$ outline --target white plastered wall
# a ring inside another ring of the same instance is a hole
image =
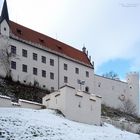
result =
[[[94,76],[95,80],[94,82],[95,92],[98,95],[102,96],[102,103],[108,106],[119,109],[122,108],[123,108],[123,102],[129,99],[133,104],[135,107],[136,105],[136,114],[139,115],[139,74],[137,73],[129,73],[126,78],[126,82],[121,81],[117,80],[115,80],[107,78],[97,75]]]
[[[68,119],[76,121],[85,123],[92,124],[100,125],[101,109],[101,97],[97,97],[96,95],[91,95],[84,92],[78,91],[77,92],[74,88],[67,86],[66,86],[62,88],[61,87],[60,91],[49,94],[51,95],[46,95],[43,99],[43,104],[48,108],[55,109],[59,109]]]
[[[78,63],[74,60],[69,60],[71,59],[61,53],[62,56],[51,53],[48,51],[44,50],[44,47],[38,44],[34,44],[31,42],[24,41],[24,43],[18,38],[15,39],[9,38],[9,32],[10,34],[9,26],[6,21],[5,19],[0,25],[1,29],[0,44],[3,44],[3,46],[8,42],[8,46],[12,45],[16,47],[16,54],[17,52],[16,58],[11,59],[16,62],[16,70],[12,69],[12,76],[15,81],[18,80],[23,83],[29,84],[30,82],[33,84],[35,80],[38,81],[40,86],[46,88],[50,90],[52,86],[53,87],[55,91],[56,90],[65,85],[64,80],[64,76],[68,77],[68,84],[78,89],[80,88],[80,84],[79,86],[77,82],[78,79],[84,81],[85,81],[85,85],[82,88],[84,91],[86,86],[89,87],[89,92],[93,92],[94,71],[93,68],[88,67],[82,64]],[[26,72],[22,72],[22,64],[24,64],[28,66],[28,70],[26,74]],[[27,50],[28,56],[27,58],[22,56],[22,49],[23,49]],[[39,70],[37,76],[33,75],[33,67],[35,67]],[[33,60],[32,55],[33,53],[37,53],[38,57],[38,60],[36,61]],[[46,58],[46,64],[42,63],[41,60],[41,56],[45,56]],[[42,70],[46,70],[46,78],[42,77]],[[54,73],[54,80],[50,80],[50,72]],[[50,66],[50,59],[54,59],[54,66]],[[68,66],[68,70],[66,72],[64,69],[64,64],[65,62]],[[79,74],[75,74],[75,68],[79,68]],[[89,77],[86,77],[86,71],[90,72],[89,73]],[[0,73],[3,77],[5,73]],[[43,48],[41,49],[38,48]]]

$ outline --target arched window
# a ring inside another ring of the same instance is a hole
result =
[[[98,86],[99,87],[101,87],[101,83],[99,81]]]
[[[85,87],[85,92],[89,93],[89,87]]]

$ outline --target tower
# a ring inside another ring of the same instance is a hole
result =
[[[4,36],[9,36],[9,16],[8,11],[7,4],[6,0],[4,0],[3,6],[1,14],[0,23],[0,33]]]
[[[130,99],[135,106],[136,108],[136,114],[139,115],[140,115],[140,104],[139,97],[140,99],[139,94],[139,73],[137,72],[132,72],[127,74],[127,78],[125,79],[127,79],[128,87],[128,93],[129,91],[128,95],[128,99]]]
[[[4,0],[3,7],[2,9],[0,22],[2,22],[4,20],[8,21],[7,22],[8,24],[9,20],[9,16],[8,11],[7,4],[6,0]]]

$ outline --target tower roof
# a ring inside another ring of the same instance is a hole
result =
[[[3,6],[1,14],[0,22],[1,22],[5,19],[8,23],[9,21],[9,16],[8,11],[7,4],[6,0],[4,0]]]

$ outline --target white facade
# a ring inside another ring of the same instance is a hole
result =
[[[0,107],[11,107],[11,101],[10,97],[5,96],[1,96],[0,94]]]
[[[131,101],[133,106],[135,106],[136,110],[136,114],[139,115],[140,115],[139,106],[139,74],[136,72],[131,73],[127,74],[126,78],[126,82],[121,81],[117,80],[115,80],[103,77],[98,75],[94,75],[95,81],[94,80],[95,93],[98,95],[102,96],[102,103],[108,106],[119,109],[123,107],[123,102],[130,100]]]
[[[28,83],[34,84],[34,80],[38,82],[40,87],[45,88],[51,90],[57,90],[61,87],[67,84],[74,87],[79,90],[80,86],[77,82],[77,80],[85,81],[85,85],[84,83],[83,88],[84,91],[87,86],[89,92],[93,91],[94,75],[94,71],[92,67],[64,55],[46,48],[45,47],[35,43],[20,39],[12,34],[10,34],[10,30],[6,21],[5,19],[0,25],[1,30],[0,41],[0,49],[5,49],[6,46],[8,46],[10,52],[11,50],[11,46],[14,46],[16,49],[16,57],[11,60],[15,63],[16,63],[16,67],[15,69],[11,68],[12,77],[15,81],[19,81],[26,84],[30,84]],[[0,76],[5,76],[5,72],[1,66]],[[27,51],[27,57],[24,57],[22,53],[23,49]],[[23,72],[23,65],[27,65],[27,72]],[[37,54],[37,60],[33,60],[33,53]],[[37,69],[37,75],[33,74],[33,68]],[[42,60],[42,56],[44,56],[47,62],[43,63]],[[54,66],[50,65],[50,62],[51,58],[54,62]],[[45,71],[45,77],[42,77],[42,71]],[[67,70],[63,69],[65,64],[67,65]],[[75,71],[77,67],[79,71],[78,75]],[[85,76],[87,71],[89,76]],[[51,80],[50,76],[51,74],[52,78]],[[65,79],[66,81],[63,80]]]
[[[19,99],[18,103],[12,102],[10,97],[0,95],[0,107],[4,107],[5,109],[5,107],[12,108],[10,107],[23,108],[37,109],[41,109],[43,106],[44,105],[34,102],[21,99]]]
[[[57,109],[61,111],[65,116],[67,118],[71,120],[72,120],[85,123],[92,124],[100,125],[101,120],[101,98],[102,97],[91,94],[86,93],[81,91],[77,91],[73,88],[68,86],[63,86],[65,87],[60,88],[60,90],[45,96],[43,99],[43,105],[44,105],[48,108],[53,109]]]
[[[11,26],[8,22],[9,20],[7,8],[5,0],[5,4],[3,7],[2,13],[0,21],[0,50],[3,49],[8,48],[10,53],[12,47],[14,47],[16,52],[16,57],[11,59],[11,72],[13,80],[21,82],[25,84],[33,84],[38,81],[39,86],[45,89],[53,90],[57,90],[64,85],[68,85],[73,87],[77,90],[81,88],[77,81],[84,81],[84,85],[82,85],[82,90],[92,94],[101,95],[102,97],[102,103],[107,105],[111,107],[118,108],[122,107],[122,101],[130,99],[136,107],[136,113],[140,116],[139,93],[139,73],[131,73],[127,75],[126,82],[105,78],[94,74],[94,70],[93,66],[87,56],[85,48],[83,48],[83,52],[77,50],[77,54],[75,53],[73,54],[78,55],[78,53],[82,53],[82,56],[88,61],[82,61],[82,59],[76,59],[72,56],[66,55],[63,51],[67,49],[68,54],[69,53],[69,46],[71,51],[76,50],[68,45],[62,49],[59,41],[55,40],[56,44],[52,43],[50,49],[48,46],[48,40],[51,38],[47,38],[44,46],[39,44],[43,44],[43,39],[38,37],[47,37],[42,35],[24,27],[14,23],[13,30],[11,30]],[[0,76],[6,76],[5,69],[0,64]],[[41,40],[42,43],[35,43],[34,39],[36,38]],[[53,49],[53,45],[57,46],[60,51]],[[42,57],[46,59],[42,63]],[[32,40],[31,36],[35,36],[33,40]],[[27,31],[22,34],[25,29]],[[33,54],[35,54],[34,58],[33,60]],[[18,28],[22,28],[23,30],[21,30]],[[27,34],[28,32],[33,34]],[[4,14],[5,12],[6,16]],[[16,27],[16,32],[15,30]]]

